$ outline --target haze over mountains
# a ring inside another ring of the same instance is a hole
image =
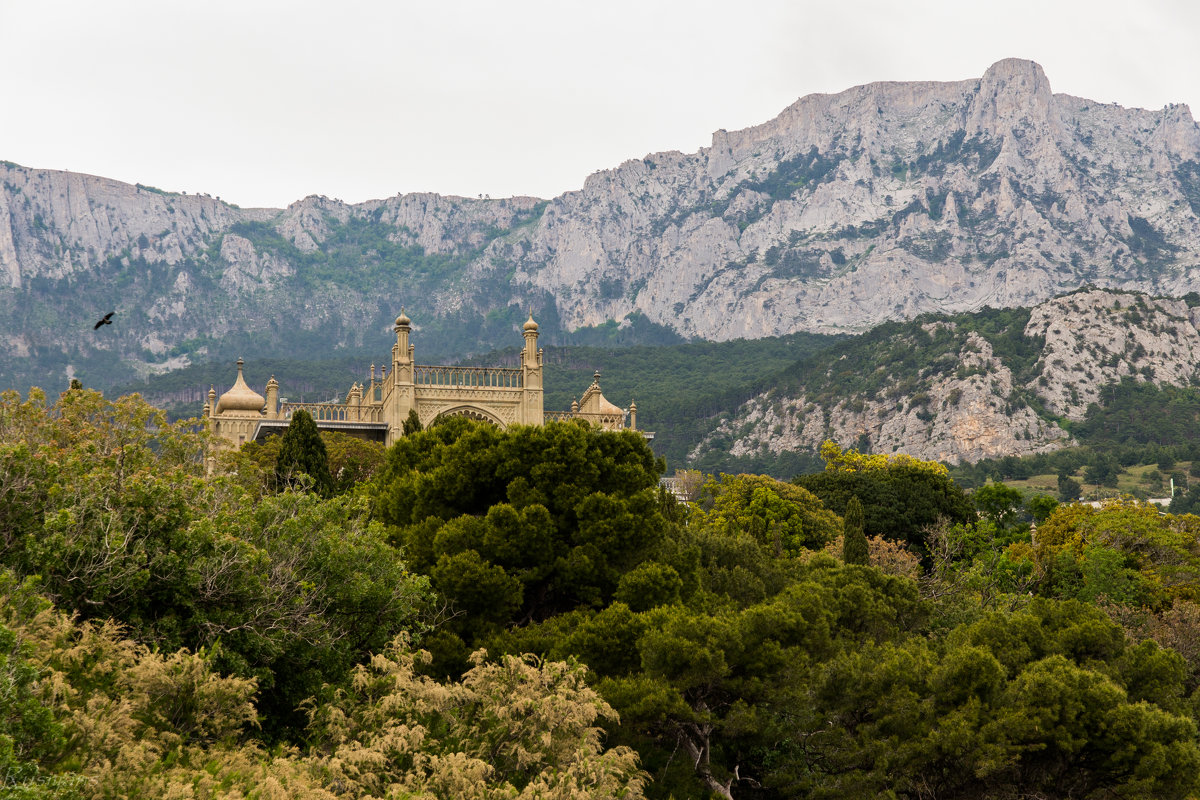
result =
[[[803,332],[854,332],[926,312],[1031,305],[1087,284],[1178,296],[1200,287],[1200,130],[1186,105],[1140,111],[1054,93],[1037,63],[1012,59],[995,64],[979,79],[942,83],[879,83],[801,99],[770,121],[743,131],[714,133],[712,146],[691,154],[659,152],[588,177],[582,189],[544,202],[534,198],[482,199],[413,194],[353,205],[322,197],[308,197],[284,209],[241,209],[211,197],[177,194],[85,175],[0,164],[0,371],[15,388],[83,373],[98,387],[216,357],[386,352],[391,321],[402,304],[418,324],[418,358],[453,357],[506,345],[531,306],[550,344],[574,329],[614,322],[640,330],[719,340]],[[117,324],[95,336],[80,324],[115,308]]]

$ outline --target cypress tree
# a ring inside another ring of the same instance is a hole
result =
[[[864,518],[862,505],[857,496],[852,496],[847,503],[843,529],[843,559],[846,564],[857,564],[867,566],[870,562],[868,546],[864,531]]]
[[[315,422],[307,411],[300,409],[293,414],[288,429],[283,433],[275,466],[276,483],[279,488],[309,486],[320,495],[327,496],[331,493],[333,482],[329,469],[327,451]],[[301,480],[301,474],[308,476],[308,480]]]
[[[411,409],[403,425],[403,435],[408,436],[414,433],[419,432],[424,428],[415,409]]]

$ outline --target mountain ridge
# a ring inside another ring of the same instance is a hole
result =
[[[592,174],[581,189],[552,198],[471,199],[419,192],[352,205],[313,195],[282,209],[241,209],[204,195],[183,195],[100,177],[0,165],[0,293],[10,300],[0,319],[0,371],[16,376],[89,371],[109,384],[254,347],[276,354],[354,350],[384,331],[400,305],[420,309],[442,357],[485,351],[501,344],[532,306],[549,342],[571,330],[639,317],[683,337],[719,340],[807,332],[860,332],[885,321],[992,306],[1029,306],[1086,284],[1177,296],[1200,287],[1200,129],[1184,104],[1153,111],[1125,108],[1054,93],[1040,65],[1007,58],[976,79],[949,82],[877,83],[798,99],[773,119],[740,131],[718,131],[697,153],[659,152]],[[104,340],[72,334],[63,308],[116,306],[124,328]]]

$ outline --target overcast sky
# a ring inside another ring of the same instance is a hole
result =
[[[691,152],[709,144],[712,130],[742,128],[768,120],[799,97],[880,80],[957,80],[979,77],[994,61],[1015,55],[1042,63],[1054,91],[1150,109],[1181,101],[1200,114],[1200,3],[1189,0],[1076,0],[783,2],[778,0],[656,2],[652,0],[503,0],[418,2],[271,0],[0,0],[0,158],[28,166],[85,172],[177,191],[205,192],[244,206],[282,206],[313,193],[355,202],[414,191],[499,197],[520,194],[548,197],[579,187],[590,173],[663,149]]]

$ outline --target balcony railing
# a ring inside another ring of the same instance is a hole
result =
[[[315,421],[383,422],[383,408],[379,405],[369,405],[355,406],[343,404],[287,402],[280,405],[280,418],[289,419],[295,411],[303,409],[309,413]]]
[[[414,367],[414,380],[417,385],[474,388],[523,388],[523,369],[428,366],[418,365]]]
[[[556,421],[569,421],[575,419],[580,419],[601,425],[624,424],[625,414],[619,413],[600,413],[547,411],[543,414],[545,422]]]

